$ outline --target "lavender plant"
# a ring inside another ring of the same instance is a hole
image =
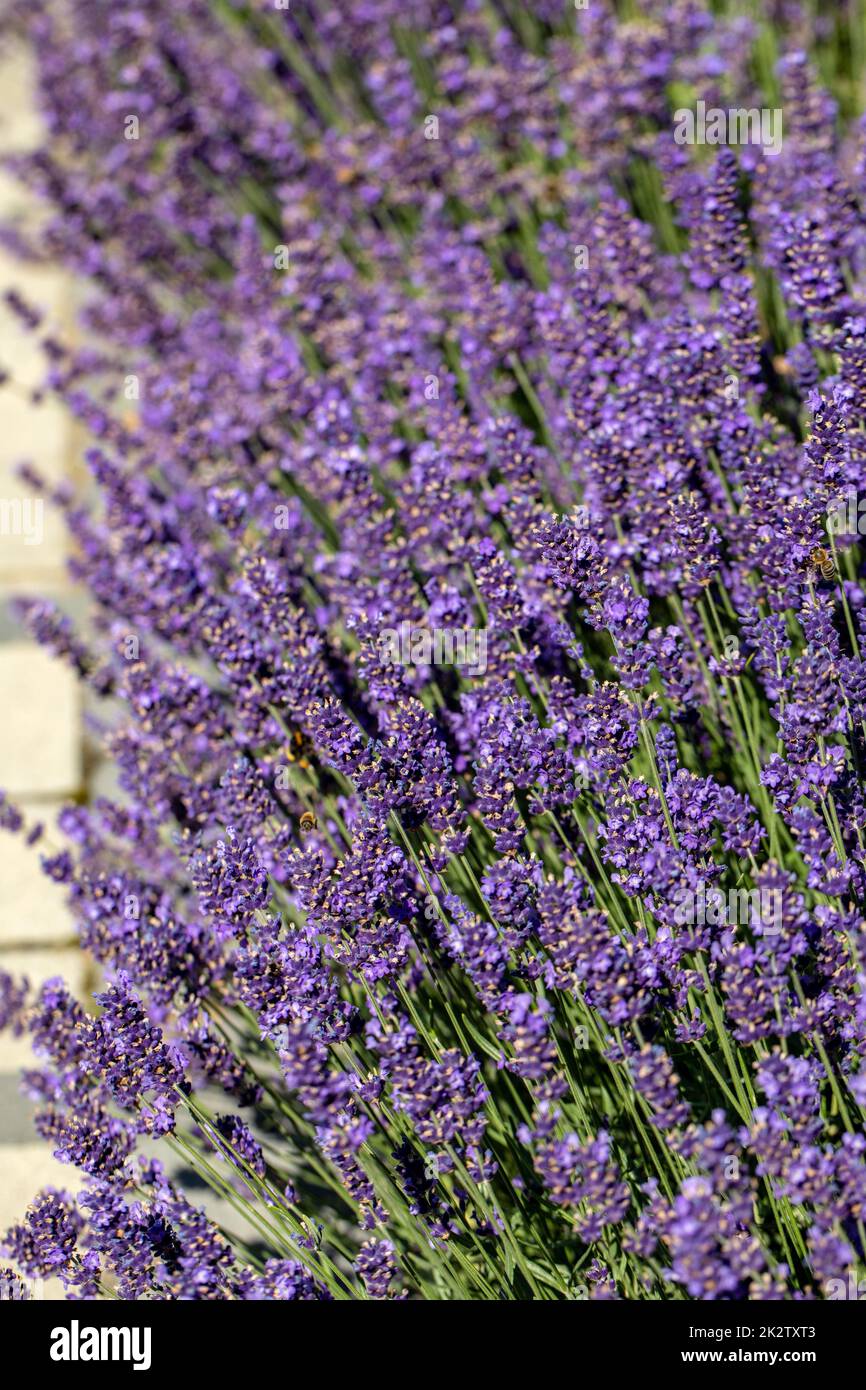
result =
[[[46,200],[39,236],[5,229],[21,257],[64,263],[86,289],[77,343],[8,294],[47,356],[46,382],[86,430],[91,484],[79,491],[24,474],[68,522],[74,576],[93,604],[83,627],[38,597],[19,605],[28,629],[82,679],[120,790],[61,813],[62,846],[4,799],[2,828],[30,840],[48,876],[66,885],[79,934],[106,981],[88,1010],[56,979],[37,992],[4,978],[2,1020],[31,1037],[39,1065],[24,1078],[42,1136],[85,1176],[79,1192],[42,1191],[3,1245],[19,1276],[59,1276],[72,1299],[830,1299],[866,1274],[864,899],[866,892],[866,612],[859,533],[866,478],[866,126],[859,120],[866,34],[860,0],[825,17],[800,0],[758,5],[484,0],[292,0],[32,0],[6,12],[35,50],[47,138],[13,170]],[[200,1206],[177,1176],[190,1169],[221,1201]]]

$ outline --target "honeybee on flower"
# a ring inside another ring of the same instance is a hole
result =
[[[831,553],[825,547],[815,546],[810,553],[810,564],[826,580],[831,580],[835,577],[836,571],[835,564]]]

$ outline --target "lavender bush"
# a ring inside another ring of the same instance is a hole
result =
[[[32,841],[48,876],[66,885],[79,934],[106,979],[89,1012],[55,979],[35,994],[5,978],[2,1019],[33,1038],[39,1133],[85,1176],[80,1192],[42,1191],[3,1247],[21,1276],[59,1276],[72,1299],[760,1299],[845,1297],[866,1273],[864,898],[866,894],[866,606],[859,535],[866,526],[866,126],[859,121],[866,29],[859,0],[822,15],[798,0],[753,5],[486,0],[246,0],[34,0],[6,10],[37,56],[47,140],[13,167],[46,201],[45,225],[5,230],[21,256],[64,263],[87,289],[77,344],[9,294],[47,355],[47,383],[86,429],[92,485],[79,494],[26,475],[69,524],[73,574],[93,603],[82,630],[46,601],[20,605],[28,629],[83,680],[121,791],[63,811],[57,844],[3,800],[3,827]],[[190,1169],[220,1197],[219,1223],[177,1178]]]

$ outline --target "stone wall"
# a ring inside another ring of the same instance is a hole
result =
[[[63,530],[46,509],[40,528],[34,524],[33,496],[13,474],[18,463],[29,459],[51,480],[71,475],[74,435],[67,414],[51,401],[34,406],[27,393],[39,379],[43,364],[34,342],[5,305],[0,303],[0,365],[12,378],[0,391],[0,786],[34,818],[44,821],[49,842],[58,843],[53,823],[61,803],[83,792],[83,738],[78,686],[70,673],[25,637],[8,616],[8,597],[21,592],[59,597],[66,592]],[[37,850],[26,850],[20,838],[0,831],[0,969],[27,975],[33,985],[60,973],[83,998],[92,991],[87,962],[77,948],[62,889],[41,874]],[[29,1104],[20,1096],[18,1069],[34,1063],[28,1046],[0,1034],[0,1232],[19,1217],[40,1185],[75,1186],[75,1171],[58,1163],[33,1129]],[[0,124],[0,154],[32,147],[39,137],[31,66],[24,51],[5,56],[0,67],[0,84],[5,96]],[[60,271],[23,267],[0,250],[0,295],[14,287],[46,314],[46,324],[69,323],[71,288]],[[0,219],[28,213],[27,193],[0,170]]]

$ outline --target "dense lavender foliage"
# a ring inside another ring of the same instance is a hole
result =
[[[31,1035],[38,1061],[25,1080],[45,1139],[85,1176],[81,1193],[43,1192],[5,1239],[6,1256],[24,1277],[59,1275],[71,1297],[186,1299],[822,1299],[866,1272],[864,901],[866,894],[866,591],[860,581],[859,500],[866,492],[866,138],[857,97],[866,29],[858,3],[822,19],[796,0],[747,7],[517,0],[291,0],[33,0],[6,10],[36,50],[48,137],[14,171],[47,200],[39,237],[6,230],[21,255],[64,263],[86,288],[81,348],[10,296],[46,351],[48,382],[86,429],[92,484],[79,495],[31,480],[65,515],[93,613],[82,631],[38,597],[21,606],[29,629],[86,683],[122,792],[63,812],[64,849],[0,801],[4,830],[31,838],[47,873],[67,886],[82,945],[101,964],[106,984],[89,1012],[56,980],[36,993],[4,980],[0,1016]],[[781,142],[681,143],[676,110],[773,110]],[[238,1215],[222,1230],[173,1179],[180,1156]]]

